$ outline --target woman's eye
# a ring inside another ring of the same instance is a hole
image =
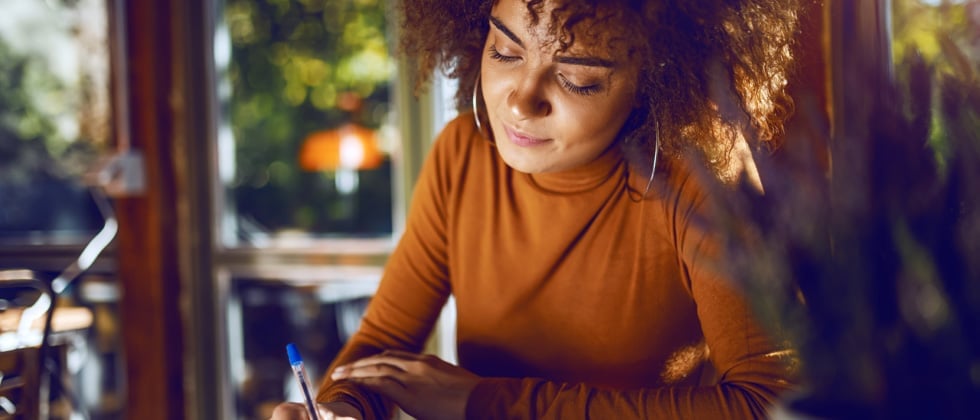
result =
[[[494,59],[494,60],[507,63],[517,61],[521,58],[520,57],[514,56],[502,55],[496,48],[494,44],[489,47],[489,54],[490,58]]]
[[[602,90],[602,86],[599,84],[595,84],[587,86],[580,86],[575,84],[571,82],[563,75],[559,74],[558,77],[561,84],[563,88],[574,94],[585,96],[590,96],[596,94]]]

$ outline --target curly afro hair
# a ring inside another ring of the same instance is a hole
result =
[[[673,156],[692,150],[702,153],[717,171],[727,166],[729,152],[741,135],[752,145],[774,148],[781,134],[783,123],[792,111],[793,103],[785,88],[792,61],[792,47],[797,37],[799,0],[548,0],[549,8],[544,8],[546,0],[525,0],[533,25],[542,20],[542,14],[549,11],[549,32],[562,51],[574,44],[576,35],[585,37],[608,20],[615,19],[616,27],[626,28],[620,37],[609,42],[627,41],[629,58],[638,62],[640,71],[637,89],[638,103],[621,134],[623,146],[634,156],[651,156],[658,135],[662,153]],[[495,0],[400,0],[400,54],[417,65],[417,88],[424,85],[432,71],[438,68],[451,78],[458,78],[457,109],[467,110],[479,71],[484,44],[489,28],[488,17]]]

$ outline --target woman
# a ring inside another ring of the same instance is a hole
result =
[[[358,331],[335,360],[317,395],[323,417],[386,418],[395,405],[419,419],[502,418],[683,418],[765,417],[767,407],[792,386],[784,349],[774,343],[753,318],[730,278],[715,270],[716,241],[703,224],[707,199],[684,152],[695,151],[719,177],[730,177],[740,158],[730,158],[739,143],[764,144],[776,135],[789,102],[782,90],[796,18],[790,0],[618,1],[594,2],[549,0],[443,1],[404,1],[403,52],[419,60],[422,75],[439,66],[461,81],[460,103],[475,108],[447,125],[422,170],[404,233]],[[459,367],[418,353],[450,293],[456,298]],[[272,418],[306,418],[301,405],[282,404]]]

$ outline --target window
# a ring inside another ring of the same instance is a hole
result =
[[[294,341],[303,353],[312,381],[316,381],[355,329],[378,282],[385,260],[397,240],[407,195],[431,135],[432,107],[412,96],[408,76],[391,55],[390,2],[375,0],[227,0],[218,3],[214,33],[215,98],[219,108],[211,152],[218,180],[213,192],[215,233],[213,270],[221,333],[226,341],[220,380],[225,389],[221,411],[228,418],[268,418],[277,402],[301,400],[285,356],[285,344]]]
[[[62,1],[20,1],[4,0],[0,20],[0,162],[0,243],[46,245],[83,242],[101,227],[102,220],[86,189],[81,184],[81,178],[107,150],[111,132],[107,14],[105,2],[98,0]]]
[[[103,227],[104,219],[88,185],[87,176],[115,147],[111,81],[109,2],[105,0],[0,0],[0,99],[0,269],[30,269],[55,276],[81,255],[82,249]],[[85,413],[94,418],[122,418],[124,389],[119,335],[118,294],[112,254],[99,257],[90,269],[61,294],[56,320],[82,320],[78,327],[51,339],[59,351],[65,350],[65,363],[56,368],[70,374],[71,387],[53,386],[51,407],[71,408],[75,413]],[[20,290],[4,289],[0,291],[0,312],[32,303],[37,296]],[[19,346],[15,331],[0,331],[1,352]]]

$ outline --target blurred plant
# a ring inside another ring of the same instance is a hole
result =
[[[224,16],[231,52],[226,74],[231,94],[226,103],[231,132],[235,140],[235,177],[229,184],[240,221],[240,235],[252,229],[258,234],[296,230],[323,235],[351,235],[382,236],[392,233],[390,165],[358,174],[360,187],[352,197],[336,192],[333,172],[304,172],[296,163],[303,140],[310,134],[354,121],[374,130],[387,122],[394,63],[388,52],[386,19],[387,3],[379,0],[225,0]],[[364,102],[359,112],[343,110],[339,102],[346,92],[356,93]]]
[[[65,86],[49,71],[38,56],[16,51],[0,36],[0,241],[8,239],[23,240],[29,232],[86,232],[102,224],[101,218],[92,204],[86,191],[76,184],[76,179],[95,158],[99,150],[92,138],[64,138],[57,126],[63,116],[54,114],[38,104],[40,98],[71,96],[75,91]]]
[[[9,183],[23,184],[29,181],[29,175],[50,164],[50,158],[44,144],[44,138],[54,136],[55,132],[52,122],[36,109],[29,97],[29,92],[25,82],[30,62],[29,58],[16,54],[0,37],[0,178]]]
[[[830,138],[831,175],[816,161],[812,142],[788,139],[780,159],[756,156],[767,192],[761,196],[747,183],[733,193],[720,186],[713,193],[720,198],[718,224],[731,235],[726,249],[732,269],[741,279],[761,318],[798,350],[805,391],[789,403],[793,411],[822,418],[973,418],[980,393],[980,78],[980,68],[953,43],[943,43],[943,55],[951,64],[940,66],[928,63],[918,54],[906,53],[893,81],[873,74],[852,74],[843,94],[861,98],[870,111],[856,132],[838,128],[829,136],[818,123],[812,123],[813,137]],[[800,111],[821,122],[812,104],[800,103]],[[945,151],[933,150],[935,144],[944,144]]]
[[[980,61],[980,33],[975,29],[980,22],[980,0],[892,0],[893,9],[892,20],[893,31],[892,46],[892,53],[900,63],[906,51],[916,51],[928,61],[933,62],[943,70],[948,70],[950,65],[936,60],[945,54],[943,43],[953,42],[974,62]]]

